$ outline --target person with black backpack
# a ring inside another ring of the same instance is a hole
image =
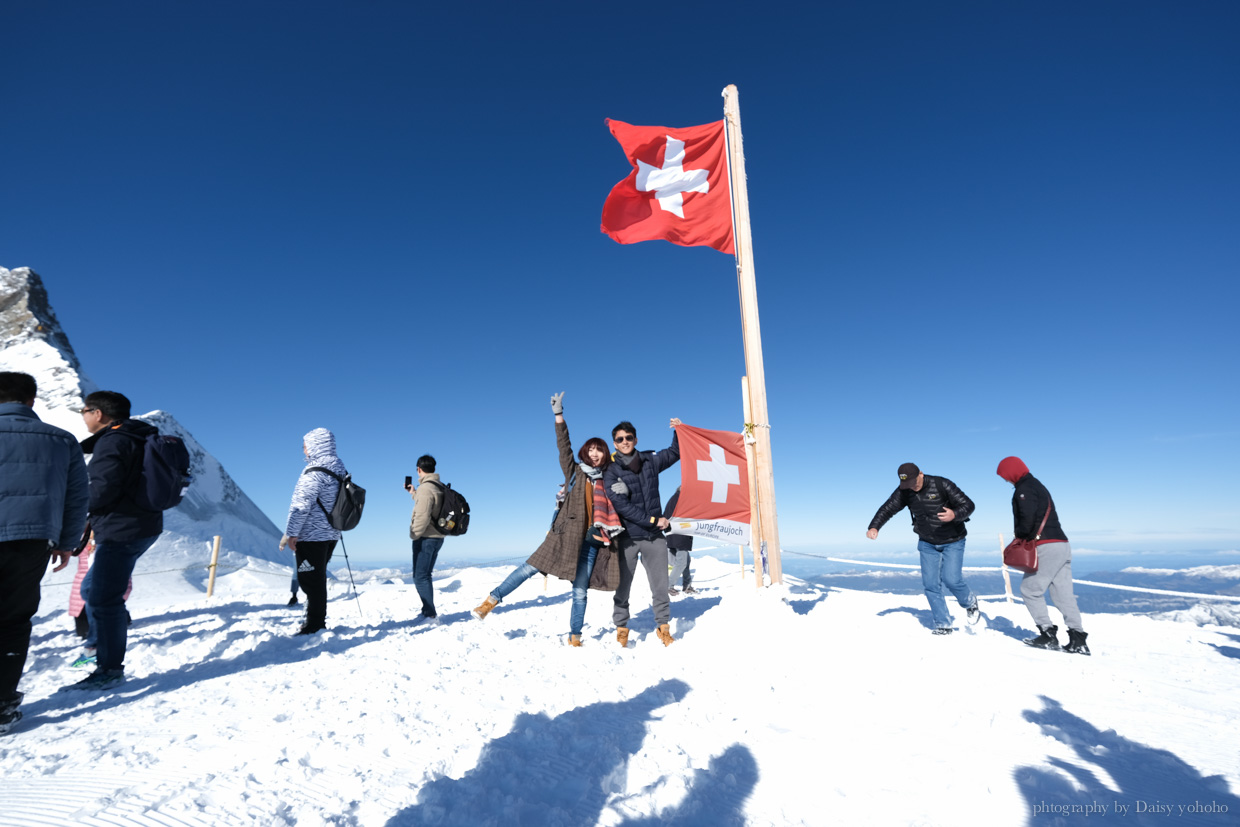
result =
[[[146,497],[148,442],[159,437],[158,430],[146,422],[131,418],[130,399],[115,391],[97,391],[86,396],[81,414],[91,436],[82,442],[82,450],[91,457],[87,467],[89,483],[89,522],[96,541],[94,562],[84,598],[97,628],[96,670],[70,688],[84,690],[107,690],[124,681],[123,663],[127,644],[128,619],[124,597],[137,560],[153,545],[163,531],[163,513]],[[178,470],[188,473],[188,453],[178,462],[185,466]]]
[[[286,524],[285,535],[280,542],[279,549],[288,548],[294,552],[298,581],[307,598],[306,616],[296,635],[314,634],[326,628],[326,583],[327,567],[341,532],[331,524],[329,516],[333,512],[341,485],[340,480],[349,474],[338,456],[334,434],[326,428],[317,428],[304,435],[303,448],[307,466],[299,477],[293,494]]]
[[[414,585],[422,602],[422,611],[415,623],[431,620],[437,622],[432,580],[433,570],[445,533],[439,524],[442,507],[445,497],[445,489],[436,470],[436,459],[428,454],[419,457],[416,464],[418,484],[415,488],[411,482],[406,488],[415,502],[410,527],[410,537],[412,541],[412,576]]]

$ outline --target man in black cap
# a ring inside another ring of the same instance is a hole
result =
[[[931,609],[936,634],[948,634],[954,630],[943,592],[944,586],[955,596],[961,607],[966,608],[969,622],[976,623],[980,617],[977,599],[963,578],[963,560],[966,532],[965,524],[974,510],[974,504],[952,481],[944,477],[924,475],[914,463],[904,463],[897,468],[900,483],[889,499],[878,509],[869,526],[867,537],[875,540],[882,526],[907,505],[911,514],[913,530],[917,534],[924,590]]]

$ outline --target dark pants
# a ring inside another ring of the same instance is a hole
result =
[[[102,671],[122,671],[127,641],[128,619],[124,599],[137,560],[154,544],[159,535],[127,541],[97,540],[89,587],[83,596],[90,611],[90,617],[97,640],[97,670]]]
[[[439,551],[443,543],[443,538],[420,538],[412,541],[413,581],[416,589],[422,601],[422,615],[428,617],[436,617],[437,613],[435,608],[432,581],[432,575]]]
[[[20,699],[17,688],[27,657],[32,628],[31,620],[37,611],[40,600],[40,583],[47,569],[50,558],[49,541],[36,539],[0,542],[0,709],[15,705]]]
[[[326,585],[327,565],[331,558],[337,541],[299,541],[295,552],[297,565],[297,581],[307,597],[306,626],[321,628],[325,626],[327,596]]]

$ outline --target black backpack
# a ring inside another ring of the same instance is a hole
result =
[[[172,508],[180,504],[192,481],[189,453],[182,439],[175,436],[165,435],[155,432],[145,437],[122,430],[118,432],[143,442],[142,470],[133,492],[134,503],[146,511],[159,512]]]
[[[459,492],[452,489],[451,484],[446,485],[433,481],[427,481],[438,486],[443,494],[439,511],[435,518],[435,524],[439,531],[447,536],[458,536],[463,535],[467,532],[470,518],[470,510],[468,502]]]
[[[349,474],[342,477],[324,467],[317,466],[306,469],[305,473],[316,471],[329,475],[339,483],[338,493],[332,510],[328,512],[319,499],[315,500],[324,513],[330,526],[338,530],[345,531],[355,528],[360,521],[365,503],[365,490],[353,483]]]

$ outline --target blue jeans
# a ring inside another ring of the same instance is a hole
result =
[[[128,541],[97,541],[94,562],[89,574],[89,588],[84,590],[84,598],[89,611],[92,631],[97,638],[97,670],[102,671],[122,670],[127,640],[127,620],[124,595],[137,560],[154,544],[159,535]]]
[[[422,615],[428,617],[436,617],[437,613],[434,605],[432,579],[433,569],[440,549],[443,543],[443,538],[428,538],[416,539],[412,541],[413,569],[413,583],[422,601]]]
[[[528,579],[539,573],[539,570],[528,563],[524,563],[512,571],[504,581],[494,590],[489,595],[498,602],[500,601]]]
[[[918,542],[924,590],[932,613],[935,628],[950,628],[952,623],[943,592],[944,586],[955,596],[960,606],[967,609],[977,600],[964,580],[962,570],[966,538],[944,545],[934,545],[922,540]]]
[[[588,587],[599,549],[587,542],[583,542],[579,552],[577,566],[573,584],[570,623],[570,634],[581,635],[583,630]]]

